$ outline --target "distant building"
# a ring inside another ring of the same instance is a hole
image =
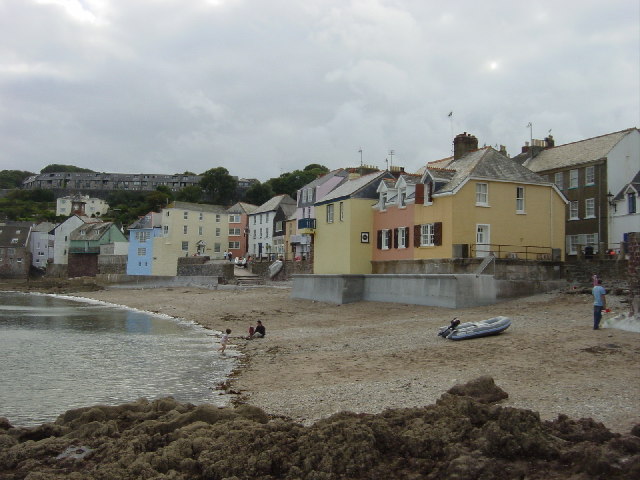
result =
[[[152,275],[154,252],[153,248],[154,244],[153,239],[163,235],[162,226],[162,213],[150,212],[129,227],[129,246],[126,273],[130,275]]]
[[[612,248],[618,248],[626,232],[611,228],[611,218],[618,215],[616,208],[625,190],[640,168],[640,132],[636,127],[558,146],[546,139],[543,146],[536,148],[541,141],[534,141],[534,148],[523,165],[556,185],[569,200],[565,215],[566,253],[569,259],[575,259],[580,250],[590,246],[594,253]],[[623,222],[617,222],[617,226],[622,228]],[[626,227],[637,231],[637,226]],[[526,150],[521,156],[527,154]]]
[[[51,172],[31,176],[24,180],[22,188],[29,189],[64,189],[84,191],[88,190],[99,191],[125,190],[130,191],[151,191],[160,186],[165,186],[176,192],[188,186],[199,185],[201,177],[197,175],[191,175],[177,174],[173,175],[155,174],[133,174],[86,172]]]
[[[228,249],[232,254],[233,257],[245,257],[248,251],[248,240],[249,230],[248,226],[249,218],[249,214],[255,211],[258,207],[254,205],[242,202],[238,202],[227,210],[229,223],[229,236]]]
[[[284,255],[285,251],[285,245],[284,241],[285,233],[285,226],[286,220],[296,211],[296,201],[288,195],[277,195],[272,198],[260,206],[253,212],[249,214],[249,254],[255,258],[273,258],[277,255]]]
[[[87,195],[78,194],[78,195],[67,196],[58,198],[56,202],[56,216],[69,216],[73,214],[84,215],[92,217],[99,217],[107,213],[109,206],[104,200],[97,198],[92,198]]]
[[[33,267],[42,270],[46,269],[49,264],[53,262],[54,254],[54,235],[52,233],[56,226],[55,224],[48,222],[42,222],[32,227],[29,244]]]
[[[28,247],[31,229],[31,227],[8,225],[0,225],[0,278],[27,278],[28,276],[31,264],[31,255]]]
[[[98,257],[101,252],[101,246],[108,244],[121,243],[123,247],[113,249],[113,253],[119,253],[126,250],[127,239],[114,222],[96,222],[85,224],[80,226],[70,234],[70,238],[68,262],[68,277],[95,276],[98,272]]]

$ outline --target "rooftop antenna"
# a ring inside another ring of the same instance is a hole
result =
[[[529,122],[525,127],[530,129],[530,138],[529,157],[530,159],[533,158],[533,147],[532,128],[532,122]]]
[[[386,159],[385,157],[386,166],[386,170],[389,170],[389,161],[388,156]]]
[[[452,157],[454,153],[454,147],[453,138],[454,140],[453,133],[453,113],[451,110],[448,115],[448,116],[450,123],[450,131],[451,135],[450,136],[452,143]]]
[[[392,148],[389,153],[390,157],[390,164],[392,168],[393,165],[393,156],[395,152]]]
[[[360,165],[362,168],[363,164],[363,150],[361,146],[360,149],[358,151],[360,154]]]

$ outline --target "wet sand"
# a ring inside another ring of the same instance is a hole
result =
[[[289,299],[289,288],[258,287],[246,289],[212,290],[193,288],[172,288],[137,290],[118,289],[75,293],[81,296],[188,319],[216,331],[232,328],[230,349],[244,353],[243,364],[230,386],[235,401],[260,407],[272,415],[283,415],[308,425],[337,412],[377,413],[386,409],[431,405],[452,386],[486,374],[510,395],[502,404],[537,411],[543,419],[553,420],[561,413],[573,418],[590,417],[616,432],[628,432],[640,419],[640,334],[609,328],[593,331],[591,295],[560,292],[536,295],[490,306],[456,309],[385,303],[365,302],[340,306],[305,300]],[[437,330],[457,315],[463,322],[486,319],[498,315],[508,315],[514,323],[506,332],[498,336],[455,342],[437,337]],[[259,318],[267,327],[267,338],[248,341],[243,338]],[[615,313],[628,311],[622,297],[609,296],[609,304]]]

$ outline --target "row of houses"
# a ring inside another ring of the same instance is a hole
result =
[[[215,261],[228,256],[270,260],[280,258],[312,262],[314,274],[405,272],[412,261],[493,256],[533,260],[572,259],[589,247],[593,253],[612,250],[623,254],[627,233],[640,230],[640,217],[635,204],[640,186],[640,132],[634,128],[556,147],[551,137],[524,146],[521,154],[509,159],[504,151],[486,147],[478,148],[478,138],[465,132],[454,139],[453,156],[428,163],[414,174],[397,167],[385,172],[366,167],[334,170],[299,189],[295,200],[287,195],[278,195],[259,206],[239,202],[230,208],[214,205],[173,202],[158,212],[151,212],[128,227],[128,238],[117,225],[86,214],[87,199],[73,198],[69,207],[74,213],[61,224],[21,224],[0,226],[0,276],[23,276],[31,266],[52,273],[73,276],[96,275],[99,254],[126,257],[126,274],[176,276],[179,256],[205,256]]]

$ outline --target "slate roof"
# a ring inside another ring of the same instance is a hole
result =
[[[637,192],[640,192],[640,171],[638,171],[632,180],[628,184],[624,185],[622,189],[617,193],[613,199],[614,201],[618,201],[624,199],[626,189],[627,189],[629,185],[633,186]]]
[[[325,183],[332,178],[338,176],[344,177],[345,182],[348,178],[348,172],[341,168],[329,172],[315,179],[301,188],[302,189],[310,188],[319,186]]]
[[[559,146],[544,150],[532,159],[525,162],[523,165],[535,172],[539,172],[559,168],[567,167],[595,161],[606,157],[616,144],[625,136],[638,128],[628,129]]]
[[[231,207],[226,211],[229,213],[236,213],[243,214],[241,213],[249,214],[254,212],[258,207],[258,206],[251,204],[243,202],[238,202]]]
[[[220,205],[200,204],[193,203],[187,202],[176,201],[168,206],[177,209],[192,211],[211,213],[226,213],[227,210],[226,207]]]
[[[269,200],[255,209],[252,213],[253,214],[263,213],[277,210],[278,206],[293,205],[294,211],[297,206],[297,202],[287,194],[282,194],[273,197]]]
[[[347,198],[356,196],[374,181],[376,186],[376,188],[382,178],[391,178],[391,173],[384,171],[379,171],[377,172],[371,173],[346,182],[337,187],[326,196],[316,203],[316,205],[320,205],[334,201],[337,199]],[[375,194],[373,198],[378,195]]]
[[[75,230],[70,234],[70,240],[95,241],[100,240],[105,233],[109,230],[114,223],[112,222],[102,222],[98,223],[91,223],[82,225]]]
[[[468,153],[457,160],[451,160],[444,169],[430,169],[428,164],[427,169],[434,172],[438,179],[448,179],[447,183],[440,187],[435,193],[442,193],[453,192],[459,187],[470,177],[478,179],[498,180],[538,184],[548,184],[547,180],[497,151],[491,147],[485,147]]]
[[[0,246],[4,247],[23,248],[27,246],[27,244],[31,228],[29,227],[10,225],[2,225],[0,228]]]

